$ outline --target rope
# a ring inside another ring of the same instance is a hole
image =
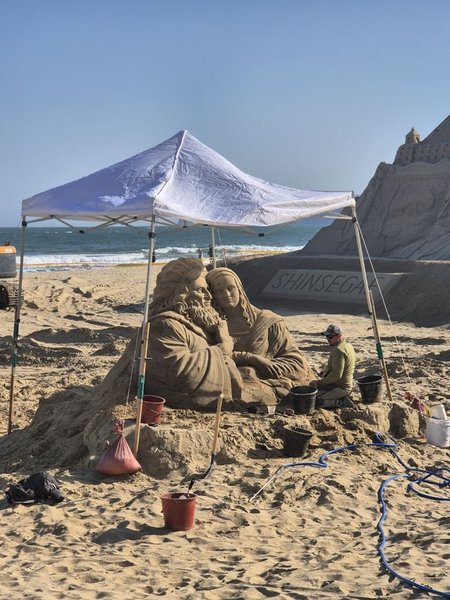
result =
[[[419,583],[400,574],[390,565],[385,555],[386,536],[383,527],[385,521],[387,517],[387,507],[384,495],[385,488],[393,481],[403,478],[411,480],[407,487],[407,492],[412,492],[419,496],[436,501],[450,501],[450,497],[435,496],[421,491],[416,487],[424,483],[436,486],[441,489],[450,488],[450,468],[442,467],[433,471],[412,467],[405,462],[395,450],[399,444],[388,434],[375,433],[375,442],[362,444],[367,447],[384,448],[390,452],[407,472],[393,475],[382,481],[378,493],[378,500],[381,506],[381,516],[376,527],[380,537],[378,550],[382,564],[389,573],[404,583],[416,589],[432,593],[444,598],[450,598],[450,592],[441,591]],[[264,488],[280,474],[285,469],[303,466],[309,466],[321,468],[325,468],[329,466],[326,459],[331,455],[348,450],[357,449],[356,443],[345,446],[328,451],[319,457],[318,461],[305,461],[289,463],[280,466],[275,472],[249,500],[251,502],[262,492]],[[412,480],[413,472],[422,473],[422,477]],[[383,436],[392,441],[388,442],[383,441]]]
[[[360,226],[359,222],[356,222],[359,232],[361,238],[363,243],[364,249],[366,253],[377,287],[388,321],[391,327],[394,326],[392,322],[379,281],[377,277],[373,263],[369,253],[367,245]],[[393,331],[393,336],[395,340],[396,346],[399,352],[400,356],[410,388],[412,386],[412,382],[405,359],[402,349],[394,330]]]

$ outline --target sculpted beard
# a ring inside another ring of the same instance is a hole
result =
[[[197,325],[210,332],[215,332],[220,320],[220,316],[212,306],[206,306],[196,301],[191,300],[188,305],[186,310],[188,318]]]

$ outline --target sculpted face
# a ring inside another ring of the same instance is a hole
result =
[[[211,305],[211,301],[212,297],[208,289],[207,283],[204,275],[201,275],[191,282],[188,286],[189,294],[189,298],[190,302],[198,304],[202,306],[208,307]]]
[[[212,287],[214,298],[218,306],[225,312],[234,308],[239,304],[240,298],[239,291],[233,276],[225,274],[216,281]]]
[[[204,273],[188,284],[188,293],[186,313],[192,322],[201,327],[210,333],[214,333],[221,318],[211,304],[212,297],[208,289]]]

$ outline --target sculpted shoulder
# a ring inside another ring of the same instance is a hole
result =
[[[186,317],[174,311],[166,311],[150,317],[151,328],[160,330],[167,329],[187,329],[206,339],[207,335],[205,331]]]

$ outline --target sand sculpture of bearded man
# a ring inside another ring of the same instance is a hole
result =
[[[225,401],[240,400],[243,386],[239,371],[232,358],[233,342],[229,335],[227,325],[211,305],[211,297],[205,280],[206,270],[201,260],[182,258],[167,263],[161,270],[157,277],[153,300],[149,308],[150,334],[146,375],[145,393],[163,396],[168,406],[183,408],[201,408],[214,407],[219,395],[223,392]]]

